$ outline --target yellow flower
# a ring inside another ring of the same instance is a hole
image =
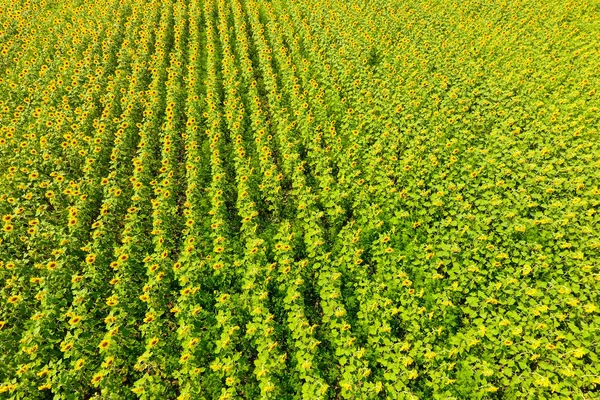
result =
[[[545,387],[551,386],[550,385],[550,380],[546,377],[539,377],[539,378],[535,380],[535,383],[540,386]]]
[[[213,265],[213,269],[216,270],[222,269],[221,268],[225,265],[222,263],[218,262]]]
[[[62,352],[66,352],[73,348],[73,343],[71,342],[63,342],[61,345],[61,350]]]
[[[577,358],[582,358],[587,352],[588,351],[584,348],[579,348],[573,351],[573,355]]]
[[[106,368],[110,367],[113,363],[114,361],[114,357],[111,356],[111,357],[106,358],[104,362],[104,367]]]
[[[106,304],[109,306],[116,306],[118,303],[118,298],[116,295],[112,295],[114,296],[110,296],[106,301]]]
[[[5,385],[0,385],[0,393],[11,392],[15,391],[17,387],[17,384],[3,384]]]
[[[49,370],[47,369],[45,369],[41,371],[36,374],[36,376],[41,377],[47,376],[49,374]]]
[[[526,228],[526,226],[524,225],[517,225],[514,227],[515,231],[522,233],[525,232]]]
[[[82,318],[79,316],[74,316],[69,320],[69,324],[72,325],[76,325],[80,322]]]
[[[79,370],[84,364],[85,363],[85,359],[82,358],[78,360],[75,365],[75,370]]]
[[[222,295],[221,295],[219,299],[217,300],[221,303],[224,303],[230,296],[230,295],[226,293]]]
[[[21,375],[22,374],[28,371],[29,370],[29,366],[27,364],[23,364],[19,370],[18,369],[17,374]]]
[[[13,296],[8,297],[7,301],[12,304],[16,304],[21,298],[21,297],[17,295],[13,295]]]
[[[597,311],[598,307],[594,304],[590,303],[587,304],[583,306],[584,311],[588,313],[592,313],[596,311]]]
[[[97,385],[103,378],[103,377],[102,373],[99,372],[94,375],[91,381],[91,382],[93,385]]]
[[[104,350],[108,348],[110,345],[110,341],[105,339],[103,340],[102,340],[98,346],[101,349],[99,350]]]
[[[568,305],[572,307],[576,306],[579,302],[579,300],[575,298],[571,298],[566,301]]]

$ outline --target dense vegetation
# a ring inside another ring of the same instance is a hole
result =
[[[315,0],[0,0],[0,398],[15,399],[518,399],[591,399],[600,397],[600,186],[600,5],[597,1]]]

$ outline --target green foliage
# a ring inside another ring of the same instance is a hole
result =
[[[600,13],[595,2],[529,1],[524,2],[352,0],[68,0],[60,2],[0,0],[0,398],[13,399],[508,399],[597,399],[600,388],[600,233],[599,49]]]

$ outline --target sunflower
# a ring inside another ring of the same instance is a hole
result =
[[[114,357],[111,356],[111,357],[106,358],[103,364],[104,364],[105,369],[106,368],[110,367],[113,363],[114,361]]]
[[[51,383],[46,383],[46,384],[38,386],[38,390],[42,391],[43,390],[48,390],[52,388]]]
[[[144,322],[148,323],[153,321],[155,320],[155,316],[153,314],[149,313],[148,313],[144,319]]]
[[[91,382],[93,385],[97,385],[103,378],[103,374],[99,372],[94,375],[91,381]]]
[[[110,296],[106,301],[106,304],[109,306],[116,306],[118,303],[118,298],[116,295],[112,295],[114,296]]]
[[[224,264],[219,262],[213,265],[213,269],[216,270],[221,270],[219,269],[223,268]]]
[[[592,313],[598,310],[598,308],[595,304],[589,303],[585,305],[584,304],[583,308],[586,313]]]
[[[50,371],[47,368],[43,370],[37,373],[36,372],[36,376],[41,377],[47,376],[48,375]]]
[[[73,348],[74,344],[71,342],[65,342],[61,343],[61,350],[62,352],[66,352]]]
[[[82,358],[78,360],[75,365],[75,370],[78,370],[82,368],[82,367],[85,363],[85,359]]]

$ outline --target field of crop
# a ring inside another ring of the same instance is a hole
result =
[[[600,5],[599,1],[307,0],[0,0],[0,399],[600,399],[600,89]]]

